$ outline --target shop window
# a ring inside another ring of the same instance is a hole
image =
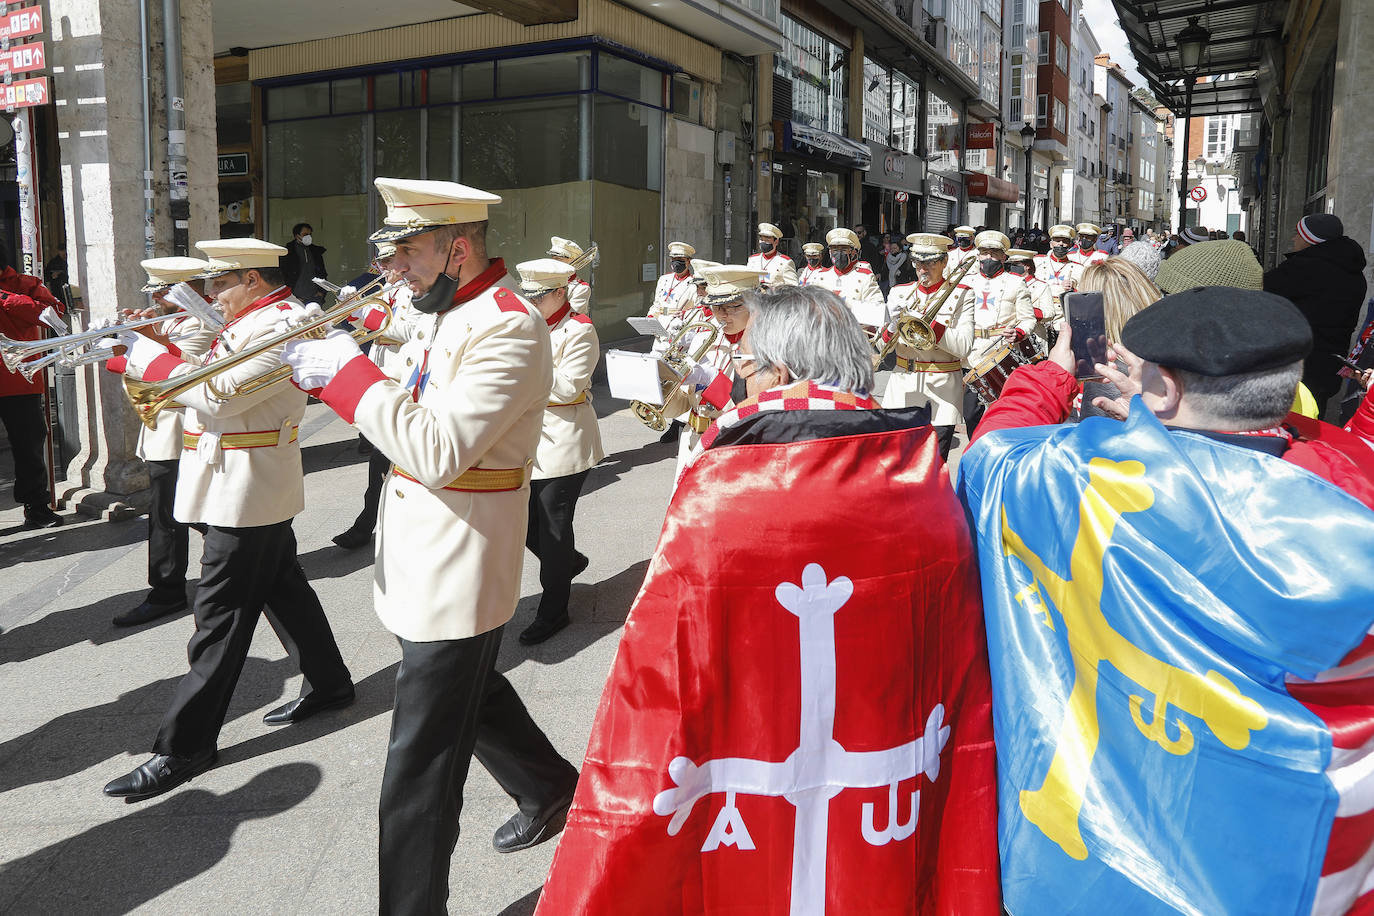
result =
[[[374,175],[403,178],[421,178],[421,112],[417,109],[383,112],[375,115],[373,133],[374,167]]]
[[[430,104],[491,99],[495,96],[495,64],[492,60],[475,63],[435,68],[428,71],[428,100]]]
[[[270,90],[267,94],[267,103],[268,115],[273,119],[313,117],[330,114],[330,87],[328,81],[281,87]]]
[[[526,188],[570,182],[578,180],[578,157],[568,152],[579,149],[578,98],[570,96],[525,101],[475,103],[461,108],[460,182],[492,191],[508,188]]]
[[[572,92],[590,88],[590,51],[573,52],[506,59],[497,62],[496,86],[498,96],[505,98]]]
[[[409,71],[402,73],[385,73],[374,76],[373,97],[373,109],[378,110],[405,107],[412,107],[419,104],[416,82],[419,75],[417,71]]]
[[[1305,215],[1324,210],[1328,175],[1327,165],[1332,119],[1335,60],[1334,56],[1313,87],[1310,96],[1310,112],[1305,181]]]
[[[595,179],[636,188],[659,190],[662,184],[662,113],[659,109],[598,94],[595,98],[594,133]]]
[[[357,115],[300,121],[269,123],[267,131],[267,166],[268,196],[275,198],[304,198],[366,193],[367,189],[364,156],[367,129],[366,116]]]
[[[661,72],[609,54],[598,54],[598,75],[597,90],[657,107],[664,106],[663,76]]]
[[[670,109],[675,118],[697,124],[701,123],[702,86],[699,82],[685,75],[680,74],[673,77],[671,83],[671,102]]]
[[[427,110],[426,151],[427,178],[433,180],[457,180],[459,175],[458,151],[459,147],[457,128],[460,121],[458,114],[460,109],[453,107],[434,107]]]
[[[248,81],[216,85],[216,112],[217,142],[220,147],[245,146],[251,144],[251,86]]]
[[[332,113],[337,114],[358,112],[367,110],[367,96],[366,77],[356,77],[347,79],[333,80],[330,85],[331,89]]]

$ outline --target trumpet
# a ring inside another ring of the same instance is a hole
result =
[[[636,400],[630,401],[633,415],[651,429],[660,432],[666,430],[672,418],[690,409],[691,401],[682,387],[691,369],[686,353],[692,334],[701,329],[709,332],[691,355],[692,362],[700,361],[716,342],[720,333],[719,327],[710,321],[699,321],[685,325],[674,334],[659,362],[659,370],[663,404],[659,406]]]
[[[294,339],[322,337],[327,329],[365,305],[374,304],[385,310],[387,320],[374,332],[361,327],[352,333],[354,340],[362,344],[381,336],[391,321],[393,309],[385,297],[401,285],[387,283],[380,277],[310,320],[298,324],[198,369],[156,383],[124,377],[125,392],[141,421],[150,428],[155,427],[158,414],[164,409],[175,404],[175,398],[204,383],[212,398],[220,402],[254,393],[288,380],[292,377],[291,368],[285,364],[226,390],[214,384],[217,376]]]
[[[44,356],[26,360],[18,365],[16,371],[29,382],[43,370],[55,366],[66,368],[72,368],[109,359],[115,355],[114,347],[105,347],[78,352],[77,347],[89,345],[91,342],[58,348]],[[180,334],[169,339],[174,343],[191,337],[195,334]]]
[[[898,317],[895,331],[887,342],[874,356],[875,367],[883,361],[899,341],[916,350],[933,350],[937,342],[932,327],[933,320],[963,277],[973,265],[975,258],[966,258],[946,280],[946,288],[920,313],[903,311]]]
[[[136,329],[165,321],[169,316],[164,315],[132,321],[122,324],[33,341],[15,340],[0,334],[0,357],[8,371],[18,371],[24,362],[50,350],[67,350],[118,334],[123,331]]]

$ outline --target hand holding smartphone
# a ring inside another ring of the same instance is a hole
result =
[[[1072,349],[1075,366],[1075,377],[1081,380],[1102,378],[1095,366],[1106,361],[1107,340],[1103,299],[1101,292],[1070,292],[1064,296],[1064,307],[1070,325]]]

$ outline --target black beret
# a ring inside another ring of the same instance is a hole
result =
[[[1165,297],[1131,317],[1122,329],[1121,342],[1139,357],[1165,367],[1180,369],[1213,378],[1277,368],[1302,360],[1313,350],[1312,329],[1300,311],[1287,298],[1261,291],[1216,286],[1191,288]]]

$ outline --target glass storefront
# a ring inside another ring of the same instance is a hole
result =
[[[665,72],[591,46],[537,55],[457,62],[444,65],[271,86],[265,91],[267,239],[283,243],[295,222],[311,222],[317,242],[325,246],[330,277],[347,280],[366,270],[372,254],[366,238],[386,215],[372,184],[376,176],[453,180],[501,195],[504,202],[490,212],[489,250],[510,264],[544,255],[552,234],[599,246],[600,266],[580,274],[594,282],[593,317],[599,328],[618,326],[624,317],[640,314],[657,276],[663,161],[663,114],[668,96]]]
[[[801,246],[808,242],[824,243],[827,232],[844,224],[846,176],[839,173],[819,170],[798,161],[775,161],[772,179],[772,204],[773,220],[784,233],[783,252],[797,260],[803,258]]]

